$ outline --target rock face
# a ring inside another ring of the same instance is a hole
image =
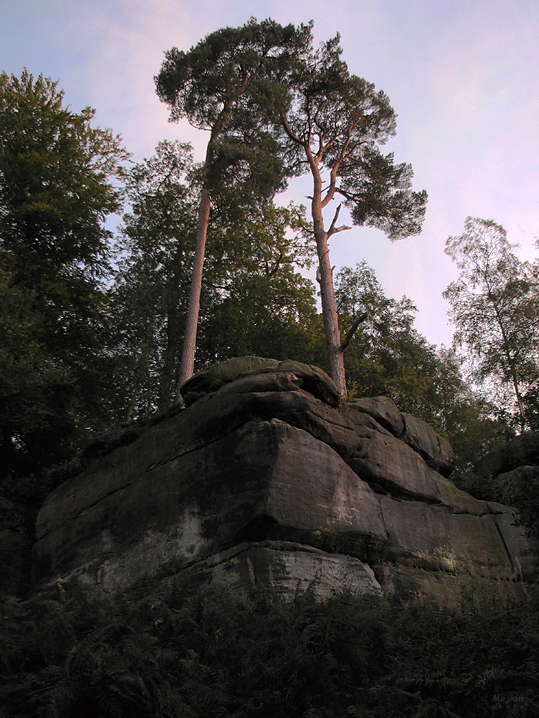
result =
[[[479,476],[484,477],[490,475],[497,476],[524,467],[533,467],[539,465],[539,434],[532,432],[527,432],[516,437],[503,446],[491,452],[478,461],[475,467],[475,471]]]
[[[452,462],[451,447],[426,424],[399,411],[390,399],[383,397],[357,400],[339,409],[339,397],[332,380],[318,369],[293,361],[280,362],[250,357],[219,364],[192,378],[181,392],[192,405],[148,430],[135,441],[96,460],[87,470],[60,486],[47,499],[37,519],[34,570],[37,591],[48,591],[61,579],[67,593],[75,585],[100,594],[126,587],[144,574],[182,574],[197,582],[225,581],[245,591],[259,584],[284,596],[311,586],[321,598],[343,589],[369,594],[395,590],[401,593],[430,593],[438,599],[456,590],[459,576],[471,573],[512,579],[529,560],[529,547],[522,529],[513,526],[514,512],[507,507],[480,501],[457,489],[446,477]]]

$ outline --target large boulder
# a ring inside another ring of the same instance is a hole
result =
[[[354,399],[346,403],[346,412],[355,423],[364,423],[362,418],[365,414],[373,418],[379,425],[388,431],[397,438],[401,436],[404,430],[404,421],[400,411],[391,399],[383,396]]]
[[[400,437],[405,442],[421,455],[429,465],[444,476],[449,476],[453,468],[454,462],[454,453],[452,447],[446,439],[435,432],[433,428],[425,422],[403,411],[402,416],[404,424],[404,430]]]
[[[381,431],[385,430],[408,445],[422,456],[428,465],[444,476],[449,476],[453,468],[454,460],[454,453],[447,439],[437,434],[429,424],[405,412],[401,413],[393,401],[389,397],[380,396],[355,399],[346,403],[344,412],[356,426],[366,426]]]
[[[365,481],[378,487],[394,496],[414,498],[425,502],[445,504],[456,511],[482,514],[488,512],[485,505],[459,489],[452,483],[439,474],[427,464],[419,453],[403,442],[390,435],[365,427],[355,427],[360,439],[360,446],[348,461],[349,465]]]
[[[532,566],[527,540],[512,509],[474,499],[444,477],[451,464],[451,450],[430,427],[400,412],[389,398],[378,397],[340,405],[334,383],[320,370],[301,363],[251,357],[225,362],[197,375],[186,385],[189,408],[145,430],[130,444],[108,452],[104,443],[99,456],[78,476],[64,483],[48,496],[37,519],[34,564],[37,591],[54,591],[60,579],[67,596],[74,586],[102,593],[127,587],[148,573],[165,579],[178,571],[194,582],[230,582],[240,590],[271,590],[284,596],[311,586],[321,598],[343,588],[374,595],[390,583],[407,591],[431,589],[437,597],[444,585],[455,585],[438,576],[487,575],[497,578],[515,577]]]
[[[336,550],[343,545],[349,554],[359,556],[375,555],[387,537],[376,494],[350,469],[332,448],[303,431],[274,418],[271,422],[253,421],[210,443],[181,454],[165,454],[161,461],[155,461],[156,449],[172,427],[159,426],[140,437],[132,446],[121,448],[98,461],[93,468],[58,488],[48,497],[37,519],[37,541],[34,548],[36,577],[41,582],[53,578],[72,578],[105,591],[118,588],[153,566],[169,561],[194,562],[241,542],[278,538]]]
[[[181,414],[174,438],[170,438],[175,453],[195,445],[202,445],[256,418],[264,419],[279,418],[294,426],[305,429],[347,458],[358,446],[358,439],[351,421],[340,412],[300,386],[295,372],[269,371],[253,375],[244,375],[222,385],[216,391],[201,398]]]
[[[224,385],[245,377],[253,377],[253,375],[262,375],[269,372],[274,373],[286,372],[293,375],[298,386],[303,386],[304,390],[333,407],[337,407],[340,402],[340,396],[334,381],[324,372],[316,367],[292,360],[281,361],[251,356],[231,359],[212,366],[196,374],[180,388],[184,397],[194,393],[195,395],[212,393]]]
[[[181,386],[181,390],[184,397],[190,394],[207,394],[214,391],[221,386],[249,373],[254,373],[277,369],[279,362],[278,360],[262,358],[253,356],[247,356],[230,359],[211,366],[195,374]]]

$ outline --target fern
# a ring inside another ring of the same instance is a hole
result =
[[[299,594],[288,605],[271,596],[255,595],[250,599],[241,598],[218,586],[194,591],[177,581],[154,587],[149,595],[127,594],[102,604],[74,600],[64,605],[50,601],[4,601],[0,634],[0,702],[9,718],[52,717],[103,718],[197,718],[201,716],[233,716],[237,718],[286,718],[290,716],[388,718],[465,715],[469,718],[538,715],[536,698],[539,694],[539,597],[533,586],[505,606],[485,597],[482,614],[464,604],[453,613],[417,607],[402,608],[387,601],[359,600],[345,594],[318,605],[310,594]]]

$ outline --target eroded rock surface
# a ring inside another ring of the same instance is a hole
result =
[[[397,437],[401,436],[404,430],[404,421],[400,411],[392,400],[387,397],[371,397],[356,399],[348,402],[346,410],[353,420],[363,425],[365,415],[369,416],[376,421],[377,425],[383,427],[393,435]]]
[[[475,471],[479,476],[483,477],[491,475],[496,476],[523,466],[539,466],[539,434],[534,432],[526,432],[514,438],[503,446],[496,449],[480,459],[475,466]]]
[[[212,556],[185,569],[186,576],[192,581],[202,583],[223,583],[247,593],[260,588],[275,596],[285,598],[310,589],[323,600],[344,590],[369,595],[381,595],[382,589],[372,568],[366,563],[345,554],[329,553],[301,543],[265,540],[257,543],[243,543]]]
[[[404,425],[404,429],[400,438],[423,457],[427,463],[443,475],[447,476],[451,473],[454,462],[454,453],[448,441],[443,437],[439,436],[429,424],[407,413],[402,413]]]
[[[34,553],[35,590],[48,591],[60,577],[67,593],[75,584],[98,593],[119,590],[146,574],[180,572],[196,581],[228,581],[243,591],[260,584],[283,595],[311,586],[322,598],[344,588],[368,594],[385,590],[383,576],[393,586],[446,586],[471,573],[513,578],[529,561],[529,547],[522,529],[514,525],[514,511],[474,499],[441,475],[449,471],[453,457],[449,445],[427,425],[399,411],[390,398],[380,397],[358,400],[340,408],[334,383],[321,370],[296,362],[284,362],[248,357],[219,364],[192,378],[184,388],[184,396],[199,397],[190,407],[144,432],[135,442],[101,457],[78,476],[59,487],[47,499],[38,517]]]

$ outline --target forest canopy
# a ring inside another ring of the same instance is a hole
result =
[[[57,81],[25,72],[19,77],[0,74],[0,444],[3,482],[37,476],[72,456],[97,434],[168,409],[176,401],[192,301],[196,302],[196,352],[191,371],[231,357],[248,354],[295,359],[320,366],[342,382],[341,396],[389,395],[402,409],[428,421],[455,444],[464,464],[501,437],[538,426],[539,262],[520,262],[502,227],[491,220],[467,219],[463,236],[448,239],[447,250],[462,274],[446,290],[456,331],[453,347],[434,347],[414,328],[416,309],[410,299],[387,297],[372,268],[359,258],[355,267],[328,267],[327,238],[347,227],[338,225],[339,204],[326,222],[322,212],[338,194],[356,224],[376,226],[392,240],[420,232],[427,197],[411,188],[412,170],[379,148],[395,131],[395,115],[385,94],[348,71],[337,36],[314,49],[311,25],[283,28],[272,22],[250,22],[243,28],[213,33],[187,52],[170,49],[157,80],[157,94],[170,106],[173,120],[184,115],[213,132],[205,162],[197,162],[189,143],[161,141],[151,156],[134,163],[118,135],[94,125],[94,109],[72,112]],[[310,207],[283,203],[281,190],[306,170],[315,187]],[[201,256],[201,200],[206,192],[204,246]],[[199,262],[199,285],[193,301],[193,272]],[[204,76],[189,75],[202,63],[207,65]],[[107,219],[118,219],[113,232]]]

